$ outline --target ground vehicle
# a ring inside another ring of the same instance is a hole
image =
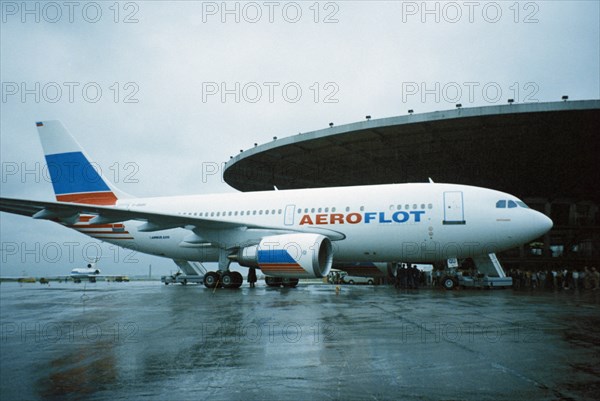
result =
[[[486,288],[490,289],[495,287],[498,288],[504,288],[512,286],[512,277],[489,277],[486,275],[480,273],[474,276],[470,276],[461,274],[457,276],[458,284],[465,288],[469,287],[476,288]]]
[[[183,274],[180,272],[167,276],[162,276],[160,281],[167,285],[172,283],[174,284],[179,283],[183,285],[187,285],[189,283],[202,284],[204,283],[203,276],[199,275],[189,275]]]
[[[370,277],[363,277],[357,276],[343,275],[341,278],[342,283],[354,285],[355,284],[364,284],[373,285],[374,283],[374,279]]]

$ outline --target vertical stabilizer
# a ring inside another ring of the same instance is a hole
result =
[[[115,205],[118,198],[118,191],[103,177],[100,169],[96,169],[83,149],[64,127],[60,121],[45,121],[36,123],[45,157],[57,201],[77,203],[103,205]]]

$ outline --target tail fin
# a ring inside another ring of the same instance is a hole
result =
[[[90,162],[88,157],[81,147],[65,128],[60,121],[43,121],[36,124],[45,156],[57,201],[101,205],[112,205],[116,204],[118,197],[129,197],[115,189]]]

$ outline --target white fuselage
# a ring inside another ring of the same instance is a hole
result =
[[[502,251],[533,240],[544,234],[552,225],[552,221],[542,214],[527,207],[514,196],[498,191],[470,186],[450,184],[418,183],[275,191],[171,197],[143,198],[119,200],[116,207],[141,212],[152,212],[269,228],[256,230],[256,239],[286,231],[301,232],[320,230],[333,240],[334,261],[355,261],[388,262],[396,261],[431,262],[453,257],[462,258]],[[206,262],[218,261],[220,249],[227,249],[243,246],[252,230],[238,227],[230,230],[205,228],[201,231],[195,230],[195,240],[190,240],[190,229],[179,228],[148,232],[137,231],[142,222],[128,221],[120,224],[89,225],[83,222],[70,227],[96,238],[138,251],[170,258]],[[514,207],[496,207],[501,200],[519,205]]]

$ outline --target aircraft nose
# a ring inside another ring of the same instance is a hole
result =
[[[550,230],[553,226],[553,221],[543,213],[532,210],[533,214],[532,218],[533,222],[532,227],[534,227],[537,234],[536,237],[541,236]]]

